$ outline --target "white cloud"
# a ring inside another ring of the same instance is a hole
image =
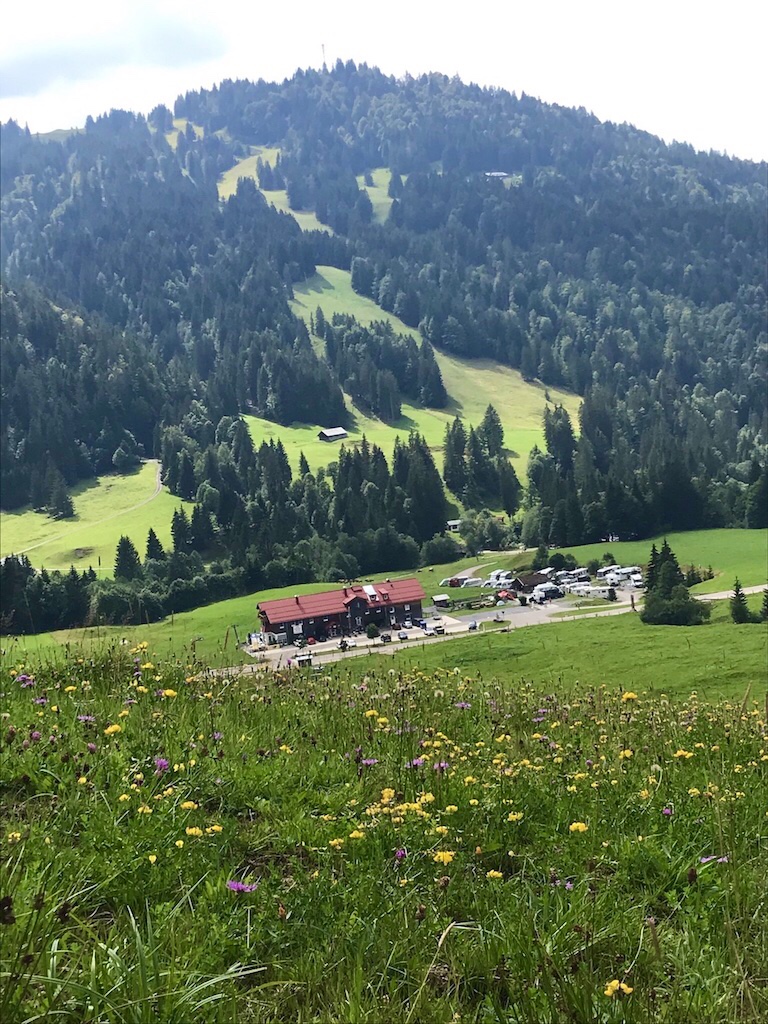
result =
[[[43,0],[41,16],[31,19],[18,4],[6,13],[0,55],[3,80],[0,117],[28,121],[34,131],[82,123],[87,116],[116,105],[146,112],[161,101],[171,105],[179,92],[211,85],[224,78],[250,77],[282,80],[300,67],[321,65],[323,44],[329,65],[338,57],[376,65],[389,74],[435,71],[538,96],[550,102],[585,107],[603,119],[626,121],[669,140],[676,138],[705,149],[714,148],[750,158],[768,158],[768,135],[764,129],[762,52],[767,16],[752,0],[731,0],[726,9],[685,0],[647,0],[643,4],[602,0],[532,2],[490,0],[467,9],[432,0],[389,0],[383,5],[365,5],[349,0],[300,0],[284,5],[249,3],[218,10],[202,0],[112,1],[70,0],[66,5]]]

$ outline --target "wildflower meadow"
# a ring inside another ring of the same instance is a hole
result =
[[[87,658],[76,655],[46,667],[2,664],[1,1020],[186,1024],[193,1022],[536,1022],[764,1022],[768,1017],[768,747],[764,695],[714,704],[604,685],[555,694],[522,679],[473,677],[449,666],[428,672],[338,665],[319,672],[214,673],[196,663],[160,662],[149,649],[115,646]]]

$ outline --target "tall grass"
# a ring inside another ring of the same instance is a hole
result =
[[[4,745],[2,863],[2,1020],[327,1022],[564,1021],[763,1021],[767,1015],[766,719],[763,694],[757,690],[732,703],[648,697],[625,683],[559,691],[506,676],[479,676],[448,665],[430,670],[346,665],[318,673],[212,674],[196,663],[164,665],[147,650],[116,646],[97,657],[71,656],[35,674],[31,666],[3,664]]]

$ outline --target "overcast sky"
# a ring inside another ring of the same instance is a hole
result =
[[[379,66],[384,72],[397,75],[437,71],[570,106],[583,106],[603,120],[626,121],[660,136],[750,159],[768,159],[768,142],[764,46],[768,33],[768,5],[755,0],[708,3],[704,0],[548,0],[490,0],[471,4],[431,0],[385,0],[377,3],[342,0],[304,0],[216,4],[199,0],[42,0],[32,5],[13,3],[4,9],[0,54],[0,120],[14,119],[36,132],[82,125],[86,117],[117,107],[146,113],[161,101],[171,107],[179,92],[211,85],[226,78],[282,80],[300,67],[320,67],[324,56],[329,65],[340,57]]]

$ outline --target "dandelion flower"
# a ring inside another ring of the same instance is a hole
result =
[[[502,872],[495,870],[489,870],[486,874],[486,878],[490,880],[498,880],[503,878]]]
[[[622,695],[622,701],[625,702],[636,700],[639,698],[636,693],[632,691],[625,691]]]
[[[187,827],[185,830],[186,835],[196,837],[202,837],[203,833],[202,829],[196,827]]]
[[[433,861],[436,863],[447,865],[451,864],[455,856],[455,852],[449,851],[438,851],[433,857]]]
[[[365,833],[358,829],[356,829],[349,833],[349,838],[357,840],[365,838]]]
[[[198,809],[198,804],[193,801],[189,800],[181,803],[180,807],[184,810],[194,810]]]
[[[109,736],[117,734],[122,731],[122,726],[116,723],[108,726],[104,731],[104,735]]]
[[[587,831],[589,827],[586,823],[578,821],[571,823],[568,830],[572,833],[583,833]]]
[[[523,812],[509,812],[507,821],[515,823],[523,819]]]

